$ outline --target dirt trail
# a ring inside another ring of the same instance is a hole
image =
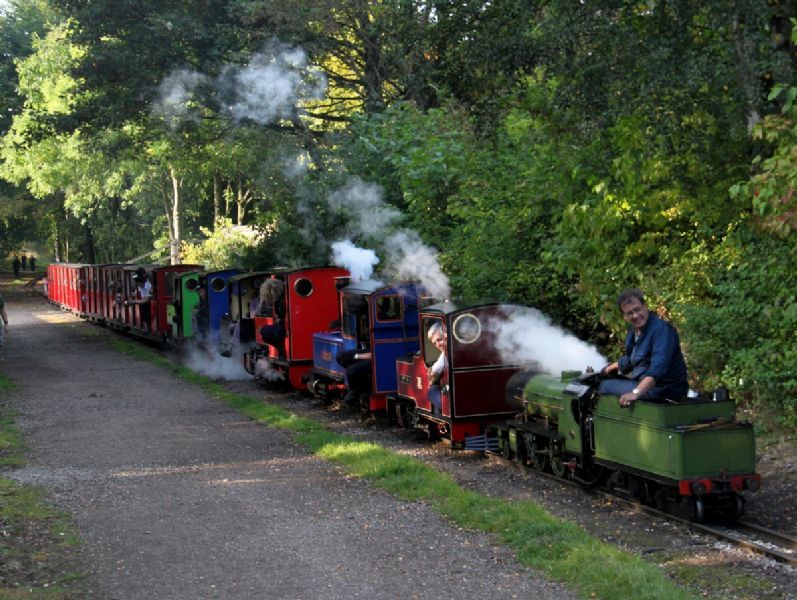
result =
[[[29,466],[8,475],[21,482],[44,485],[54,502],[73,516],[82,541],[82,553],[92,597],[101,599],[304,598],[341,598],[568,597],[572,594],[517,564],[508,550],[492,543],[488,537],[452,529],[422,504],[401,502],[345,475],[292,442],[286,433],[259,426],[165,371],[114,352],[108,342],[112,334],[52,307],[42,298],[3,286],[11,325],[6,345],[0,349],[0,371],[19,384],[11,402],[22,412],[19,422],[30,444]]]

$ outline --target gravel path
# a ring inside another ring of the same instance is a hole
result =
[[[575,595],[516,563],[510,551],[483,535],[460,531],[444,522],[423,504],[401,502],[359,480],[346,477],[331,464],[309,455],[283,432],[257,425],[158,367],[113,352],[108,343],[110,333],[56,309],[37,296],[16,294],[4,289],[12,330],[0,354],[0,370],[19,384],[12,403],[23,413],[19,420],[30,446],[28,466],[9,475],[18,481],[46,486],[54,503],[72,515],[82,540],[82,554],[93,599],[308,598],[456,598],[468,596],[498,598],[567,598]]]

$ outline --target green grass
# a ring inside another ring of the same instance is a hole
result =
[[[24,438],[14,424],[14,420],[17,415],[16,411],[9,407],[5,401],[8,396],[15,388],[14,383],[4,375],[0,373],[0,467],[19,467],[25,464],[24,454],[25,450]]]
[[[68,516],[52,507],[47,501],[45,491],[40,487],[19,484],[7,478],[0,478],[0,554],[6,567],[13,563],[16,567],[4,569],[0,600],[21,598],[54,600],[78,598],[82,596],[84,574],[78,572],[72,551],[80,542]],[[9,407],[7,399],[16,387],[6,375],[0,374],[0,466],[7,468],[18,467],[25,465],[25,446],[23,436],[13,424],[18,412]]]
[[[260,423],[292,432],[296,441],[318,456],[342,466],[350,474],[362,478],[404,500],[426,502],[439,514],[457,526],[470,530],[491,533],[514,550],[519,561],[576,590],[585,598],[623,599],[631,597],[638,599],[679,599],[693,597],[669,579],[662,570],[638,557],[595,539],[574,524],[555,518],[535,503],[494,498],[463,489],[450,477],[413,458],[399,455],[375,444],[360,441],[332,432],[319,423],[246,395],[227,391],[223,386],[195,373],[140,345],[118,340],[113,343],[117,349],[139,358],[161,365]]]

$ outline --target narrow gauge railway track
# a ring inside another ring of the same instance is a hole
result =
[[[793,567],[797,567],[797,538],[747,522],[742,522],[727,525],[695,522],[636,502],[612,495],[606,492],[608,496],[637,507],[646,513],[681,523],[692,529],[711,536],[735,546],[740,547]]]
[[[646,514],[675,522],[733,545],[767,557],[797,569],[797,538],[742,520],[737,523],[727,525],[707,523],[698,523],[673,513],[664,511],[603,489],[592,488],[587,490],[576,481],[526,467],[514,461],[508,461],[497,454],[491,456],[505,464],[510,464],[535,476],[539,476],[625,505]]]

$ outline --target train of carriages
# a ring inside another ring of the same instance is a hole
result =
[[[352,281],[344,268],[328,266],[257,271],[205,270],[200,265],[87,265],[54,263],[48,267],[47,294],[51,301],[83,317],[163,345],[196,342],[217,355],[240,361],[250,374],[279,380],[330,403],[344,398],[361,411],[385,416],[388,421],[431,437],[448,439],[453,447],[495,453],[543,472],[572,479],[586,486],[599,486],[663,509],[684,512],[698,522],[710,515],[736,520],[744,511],[745,495],[760,488],[760,477],[755,471],[755,439],[751,424],[736,420],[735,405],[724,390],[663,403],[637,402],[630,408],[620,408],[617,398],[598,394],[601,373],[583,372],[546,373],[533,364],[514,363],[498,350],[499,329],[493,325],[528,307],[494,303],[461,306],[431,297],[419,282]],[[279,280],[282,296],[277,303],[262,301],[260,290],[269,279]],[[261,334],[279,321],[279,341],[267,344]],[[357,358],[357,386],[352,368],[338,360],[344,356]],[[441,345],[433,344],[428,333],[434,329],[443,333]],[[431,373],[436,362],[446,365],[438,380]],[[142,303],[142,277],[150,284]]]

